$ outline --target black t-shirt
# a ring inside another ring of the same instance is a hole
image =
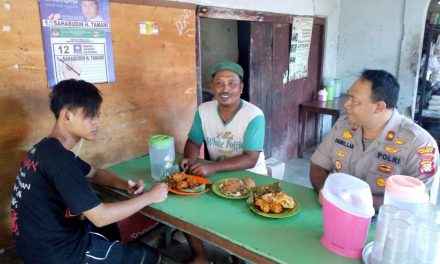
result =
[[[11,205],[11,225],[18,253],[26,263],[79,263],[83,261],[89,238],[86,233],[87,222],[80,219],[80,214],[99,205],[100,200],[91,188],[85,177],[90,172],[91,168],[89,164],[77,157],[70,151],[65,149],[59,141],[53,138],[45,138],[32,148],[22,162],[14,187]]]

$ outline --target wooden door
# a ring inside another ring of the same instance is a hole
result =
[[[286,80],[288,72],[288,62],[290,47],[291,24],[281,23],[272,23],[250,22],[250,40],[251,38],[248,60],[249,70],[248,91],[249,101],[261,108],[265,114],[266,120],[266,131],[265,152],[267,157],[274,157],[280,160],[285,161],[297,156],[299,115],[299,105],[304,102],[313,100],[319,87],[322,74],[323,25],[318,23],[314,23],[309,60],[309,72],[308,77],[290,82]],[[312,126],[313,122],[308,122]]]

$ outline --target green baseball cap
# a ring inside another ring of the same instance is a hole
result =
[[[244,74],[243,68],[238,64],[230,61],[221,61],[223,62],[218,62],[213,65],[211,69],[211,76],[212,76],[217,72],[221,70],[229,70],[234,72],[240,76],[242,79]]]

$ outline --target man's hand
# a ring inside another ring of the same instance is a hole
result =
[[[205,177],[210,175],[216,172],[214,163],[196,163],[189,166],[188,173],[191,174]]]
[[[167,198],[168,190],[168,186],[164,183],[156,183],[148,192],[150,196],[153,203],[158,203],[163,201]]]
[[[144,185],[145,187],[143,180],[139,179],[137,180],[128,180],[127,183],[127,192],[134,195],[138,195],[142,193],[144,189]]]
[[[192,163],[191,159],[187,158],[183,158],[180,162],[180,167],[181,171],[186,172],[187,172],[187,171],[192,164]]]

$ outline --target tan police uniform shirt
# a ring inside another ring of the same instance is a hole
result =
[[[409,119],[394,110],[391,118],[380,135],[365,149],[362,140],[362,129],[354,126],[346,116],[341,117],[336,123],[312,156],[311,161],[322,168],[331,172],[343,172],[357,177],[367,182],[375,196],[384,196],[385,181],[389,176],[398,174],[413,176],[423,181],[430,190],[431,203],[436,201],[439,184],[439,175],[438,168],[439,154],[436,142],[429,133]]]

